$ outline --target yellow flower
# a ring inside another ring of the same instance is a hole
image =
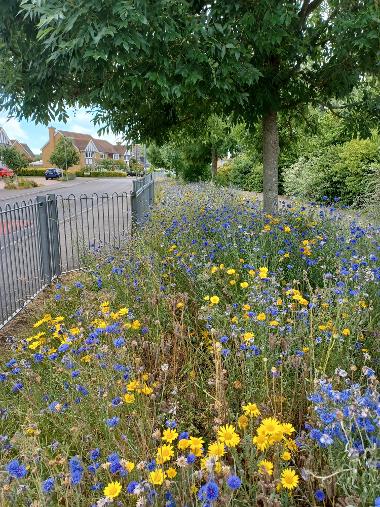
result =
[[[232,268],[231,268],[227,270],[227,274],[232,275],[236,273],[236,270]]]
[[[178,445],[177,443],[178,449],[183,450],[187,449],[190,445],[190,440],[186,439],[181,439],[180,441],[179,439]]]
[[[127,461],[124,466],[125,466],[126,469],[129,473],[132,472],[135,467],[135,464],[133,462],[129,461]]]
[[[269,325],[273,327],[275,327],[279,326],[279,322],[277,320],[273,320],[269,322]]]
[[[135,399],[135,395],[132,393],[127,393],[124,395],[124,399],[125,403],[130,404],[134,403]]]
[[[289,435],[290,435],[296,431],[292,424],[288,423],[284,423],[280,426],[282,426],[282,430],[284,434]]]
[[[218,267],[217,266],[213,266],[211,269],[211,273],[213,274],[218,271]]]
[[[172,443],[178,436],[178,432],[174,429],[169,428],[165,429],[163,433],[162,440],[167,442],[170,443]]]
[[[226,425],[219,428],[218,433],[218,439],[222,442],[227,446],[231,447],[235,447],[239,444],[240,440],[240,436],[236,433],[235,428],[231,425]]]
[[[240,287],[244,289],[248,287],[249,286],[248,282],[244,282],[246,281],[240,283]]]
[[[167,477],[170,479],[172,479],[176,477],[177,473],[177,471],[172,467],[170,467],[166,472]]]
[[[280,298],[278,298],[276,304],[279,306],[281,306],[283,303],[282,299]]]
[[[149,482],[154,485],[162,485],[164,481],[165,477],[165,472],[161,469],[157,469],[149,473]]]
[[[289,226],[285,226],[284,228],[284,232],[286,233],[290,233],[291,232],[291,228]]]
[[[262,279],[266,279],[268,274],[268,268],[264,267],[260,267],[262,268],[259,268],[259,278]]]
[[[241,415],[238,419],[238,426],[240,429],[244,429],[247,428],[248,424],[249,421],[247,416],[245,415]]]
[[[253,417],[258,417],[261,413],[256,404],[254,403],[247,403],[249,404],[243,405],[243,411],[245,415]]]
[[[264,418],[258,430],[258,431],[262,431],[265,434],[272,434],[279,430],[281,426],[279,422],[276,418]]]
[[[122,485],[118,482],[110,482],[104,489],[104,496],[110,499],[116,498],[120,493],[122,489]]]
[[[344,328],[342,332],[343,335],[345,336],[349,336],[351,333],[349,329],[348,328]]]
[[[28,348],[32,350],[34,350],[41,345],[41,341],[37,340],[39,341],[36,341],[30,344]]]
[[[190,449],[192,453],[193,453],[197,456],[201,456],[203,451],[202,452],[202,447],[204,442],[203,438],[199,437],[190,437]]]
[[[218,296],[215,295],[210,297],[210,303],[214,305],[217,305],[219,303],[220,299]]]
[[[291,469],[287,468],[282,472],[281,477],[281,485],[286,489],[291,490],[297,487],[299,482],[299,478],[297,474]]]
[[[159,465],[161,465],[166,462],[170,460],[174,455],[174,451],[172,446],[170,445],[162,445],[164,446],[160,446],[157,450],[157,458],[156,460]]]
[[[251,308],[252,307],[248,304],[244,304],[242,307],[243,310],[245,311],[249,311]]]
[[[270,225],[265,225],[262,230],[264,232],[269,232],[271,229]]]
[[[291,439],[285,439],[285,446],[291,451],[297,451],[297,445],[295,441]]]
[[[179,302],[178,304],[177,302],[176,308],[179,309],[183,308],[184,307],[184,303],[183,302]]]
[[[247,332],[243,334],[243,337],[244,341],[248,341],[254,338],[254,333],[250,332]]]
[[[140,385],[139,381],[135,380],[131,380],[133,381],[128,382],[127,387],[127,391],[134,391],[140,387]]]
[[[141,393],[147,396],[151,395],[153,393],[153,389],[152,388],[145,385],[141,390]]]
[[[250,276],[254,276],[255,275],[255,271],[251,269],[248,271],[248,273]]]
[[[134,330],[139,330],[141,326],[141,324],[139,320],[134,320],[131,325],[131,328]]]
[[[262,321],[266,320],[266,314],[264,313],[259,313],[256,318],[257,318],[258,321]]]
[[[224,456],[225,452],[225,447],[223,443],[221,442],[214,442],[210,444],[208,448],[208,453],[211,457],[218,458]]]
[[[289,451],[284,451],[281,456],[282,459],[286,461],[289,461],[291,459],[291,455]]]
[[[265,460],[263,460],[258,463],[259,472],[261,473],[265,473],[264,472],[271,476],[273,473],[273,463],[269,461]]]
[[[269,444],[269,442],[267,436],[263,433],[258,433],[257,435],[253,437],[252,441],[260,451],[264,451],[268,448]]]

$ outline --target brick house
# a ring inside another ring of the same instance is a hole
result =
[[[25,156],[28,161],[29,162],[33,162],[35,158],[34,154],[26,143],[22,143],[16,140],[11,140],[11,147],[15,148],[19,153]]]
[[[92,166],[98,161],[104,159],[123,160],[127,163],[129,159],[125,156],[128,151],[127,145],[113,145],[105,140],[95,138],[88,134],[84,134],[61,130],[57,130],[53,127],[49,127],[49,140],[42,148],[42,157],[43,165],[47,166],[51,165],[50,160],[51,155],[58,141],[61,137],[70,138],[80,155],[80,161],[78,165],[71,167],[74,169],[79,169],[88,166]]]
[[[1,126],[0,128],[0,148],[4,148],[11,147],[12,144],[11,141],[5,131]]]

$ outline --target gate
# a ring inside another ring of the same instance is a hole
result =
[[[70,195],[66,196],[51,194],[39,196],[35,199],[0,208],[0,329],[58,275],[83,267],[86,255],[97,251],[106,245],[118,248],[128,239],[135,229],[148,218],[154,195],[154,183],[152,175],[132,181],[133,187],[131,192],[116,193]]]

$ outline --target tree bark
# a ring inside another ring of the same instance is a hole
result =
[[[211,168],[212,178],[213,180],[217,174],[217,166],[218,156],[215,148],[213,146],[212,151],[212,164]]]
[[[277,112],[272,111],[263,116],[263,202],[264,213],[274,215],[278,213],[278,169],[279,147],[279,138],[277,120]]]

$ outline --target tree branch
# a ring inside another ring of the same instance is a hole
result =
[[[322,4],[323,0],[314,0],[310,1],[308,0],[304,0],[304,2],[300,11],[299,14],[301,25],[302,26],[303,26],[308,16]]]

